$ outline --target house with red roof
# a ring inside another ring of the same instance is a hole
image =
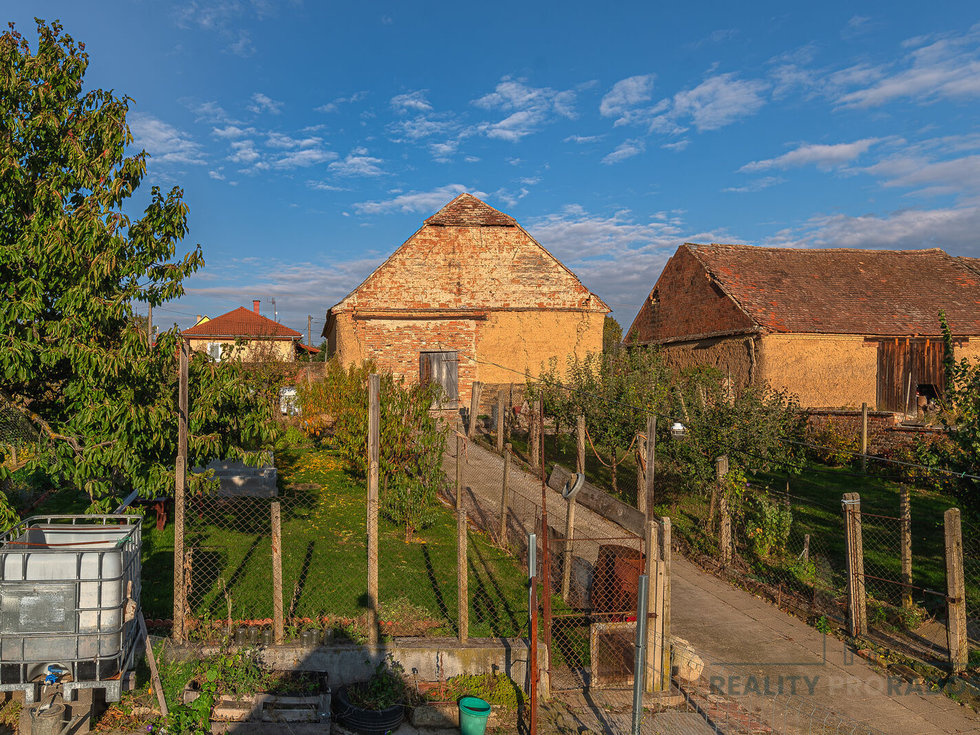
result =
[[[259,301],[255,299],[251,310],[242,307],[210,319],[199,319],[195,325],[181,332],[192,350],[205,352],[217,361],[235,359],[250,362],[272,359],[289,362],[295,361],[298,354],[319,353],[318,349],[302,344],[302,334],[260,314]]]
[[[817,408],[869,407],[901,413],[916,413],[916,402],[941,397],[945,382],[939,311],[944,310],[954,339],[954,356],[980,359],[980,270],[977,259],[952,257],[940,249],[911,250],[795,249],[715,244],[685,244],[677,248],[626,334],[626,344],[660,346],[674,367],[711,366],[728,375],[735,386],[768,385],[795,394],[803,406]]]
[[[353,291],[328,311],[323,335],[328,340],[328,352],[346,366],[370,360],[380,368],[411,381],[439,382],[445,392],[444,408],[468,404],[474,380],[492,388],[483,395],[495,395],[493,387],[524,383],[526,375],[535,376],[554,358],[563,369],[569,356],[584,357],[585,353],[601,351],[604,318],[610,308],[512,218],[465,192],[424,221],[423,225]]]

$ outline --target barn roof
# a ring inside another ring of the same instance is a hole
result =
[[[965,265],[972,270],[980,274],[980,258],[968,257],[963,256],[956,259]]]
[[[517,227],[517,222],[511,217],[495,209],[469,193],[461,193],[437,212],[425,220],[425,224],[437,226],[473,226],[488,227],[492,226]]]
[[[241,337],[257,337],[269,339],[302,339],[301,333],[243,307],[240,307],[232,311],[213,318],[183,331],[185,337],[205,338],[214,337],[228,338]]]
[[[688,244],[681,246],[689,249],[711,278],[758,326],[773,332],[912,336],[939,334],[938,310],[944,310],[954,335],[980,335],[980,269],[973,271],[980,259],[954,258],[940,249],[908,250],[796,249],[717,244]],[[975,261],[971,267],[964,260]]]

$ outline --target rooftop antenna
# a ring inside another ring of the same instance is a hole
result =
[[[271,298],[271,302],[273,306],[274,310],[274,321],[278,322],[277,309],[276,304],[276,300],[275,298]]]

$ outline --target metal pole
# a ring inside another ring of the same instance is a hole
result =
[[[639,579],[637,611],[633,692],[632,735],[639,735],[642,722],[642,701],[645,675],[647,611],[649,579],[648,575],[641,575]]]
[[[372,373],[369,377],[368,457],[367,516],[366,522],[368,559],[367,565],[368,620],[369,624],[368,642],[373,645],[378,642],[378,614],[379,596],[378,581],[379,547],[378,530],[379,504],[380,427],[380,376]]]
[[[543,585],[542,598],[542,606],[545,643],[550,653],[552,617],[551,613],[551,575],[549,549],[549,530],[547,518],[547,507],[546,500],[547,488],[545,468],[544,443],[544,408],[543,401],[539,401],[540,408],[539,425],[539,440],[542,501],[542,581]]]
[[[532,533],[528,535],[528,553],[529,577],[528,598],[529,630],[529,657],[528,674],[530,707],[529,728],[530,735],[537,735],[537,689],[538,677],[537,654],[537,629],[538,617],[537,613],[536,574],[536,534]]]

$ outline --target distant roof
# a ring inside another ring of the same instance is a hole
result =
[[[980,274],[980,258],[967,257],[963,256],[956,259],[961,262],[969,268],[974,271]]]
[[[469,193],[462,193],[452,200],[436,213],[425,220],[425,224],[437,226],[491,226],[516,227],[517,223],[513,218],[495,209]]]
[[[232,311],[203,322],[183,331],[183,336],[204,338],[213,337],[233,338],[238,337],[260,337],[270,339],[302,339],[301,333],[243,307],[240,307]]]
[[[888,335],[905,336],[939,334],[938,311],[944,310],[954,335],[980,335],[980,270],[976,271],[962,261],[979,259],[954,258],[938,248],[918,250],[799,249],[713,244],[705,245],[685,244],[721,289],[758,325],[773,332]]]

